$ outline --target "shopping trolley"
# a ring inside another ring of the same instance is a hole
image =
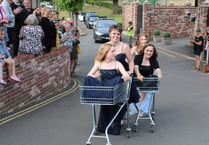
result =
[[[139,123],[138,123],[140,119],[143,120],[150,120],[151,122],[151,131],[154,132],[155,130],[155,124],[154,120],[155,110],[155,93],[158,92],[159,92],[160,82],[158,78],[156,77],[145,77],[142,82],[135,77],[134,78],[133,80],[136,84],[138,93],[144,92],[148,94],[147,95],[146,97],[149,97],[148,101],[146,105],[147,109],[147,113],[142,116],[139,115],[141,115],[140,108],[137,107],[135,103],[134,105],[138,113],[137,116],[136,120],[134,124],[134,131],[136,131],[137,133],[138,129]]]
[[[89,137],[86,143],[87,145],[91,145],[91,140],[93,137],[96,138],[103,138],[107,140],[107,141],[106,145],[111,145],[108,134],[108,130],[113,122],[116,118],[122,109],[128,102],[130,92],[131,82],[132,81],[127,81],[112,87],[100,86],[80,86],[80,102],[81,104],[85,104],[92,105],[92,112],[93,124],[93,128]],[[97,125],[96,120],[96,115],[95,106],[97,105],[119,105],[120,107],[119,109],[114,116],[107,126],[105,130],[105,134],[104,136],[96,134]],[[131,130],[129,122],[129,118],[128,113],[127,113],[127,119],[128,128],[127,126],[128,137],[132,136],[131,135]],[[128,107],[127,108],[127,112],[128,112],[129,112]]]

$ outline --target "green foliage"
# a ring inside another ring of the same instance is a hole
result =
[[[169,32],[164,32],[163,34],[164,35],[162,36],[166,38],[171,37],[171,33]]]
[[[82,10],[84,3],[84,1],[82,0],[58,0],[58,7],[61,9],[66,10],[72,12],[77,12]]]
[[[155,36],[159,36],[160,34],[160,30],[154,30],[153,35]]]
[[[156,1],[157,0],[147,0],[152,4],[150,5],[155,5]],[[143,4],[143,2],[146,0],[139,0],[140,3]]]
[[[113,2],[111,2],[113,1],[109,2],[102,0],[88,0],[87,3],[94,5],[96,5],[104,7],[109,9],[113,9]],[[122,6],[118,6],[118,14],[121,14],[122,12]]]
[[[89,4],[84,4],[83,11],[94,11],[100,16],[107,16],[108,18],[115,19],[118,23],[122,23],[122,14],[114,14],[112,13],[112,9],[107,8],[98,6],[99,5],[93,5],[93,6]]]

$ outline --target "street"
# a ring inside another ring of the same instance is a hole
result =
[[[208,90],[209,82],[209,78],[207,73],[198,72],[192,71],[194,61],[180,55],[175,55],[159,50],[158,53],[158,60],[163,73],[163,78],[160,83],[160,92],[156,94],[155,111],[156,112],[155,116],[156,130],[154,133],[150,132],[150,121],[148,120],[140,121],[139,132],[133,132],[131,138],[127,138],[126,129],[126,121],[123,127],[120,136],[116,136],[110,135],[110,142],[114,145],[198,145],[209,145],[209,102]],[[0,126],[0,145],[84,145],[90,134],[92,127],[92,114],[90,105],[84,105],[80,104],[79,89],[69,95],[38,109],[4,124]],[[79,22],[79,26],[86,34],[85,36],[81,36],[80,39],[82,52],[79,56],[79,64],[76,70],[77,77],[74,77],[82,83],[84,78],[93,65],[98,49],[102,43],[94,43],[92,29],[87,29],[84,24]],[[106,145],[106,139],[98,139],[92,138],[92,145]],[[131,120],[132,126],[136,116],[131,116]]]

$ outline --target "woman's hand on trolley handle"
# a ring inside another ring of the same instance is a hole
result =
[[[160,68],[157,68],[156,71],[157,76],[160,81],[162,78],[162,72]]]
[[[128,75],[124,75],[120,78],[122,78],[124,82],[132,80],[130,79],[132,78]]]
[[[143,82],[144,76],[140,74],[138,74],[137,77],[137,79],[141,81],[142,82]]]

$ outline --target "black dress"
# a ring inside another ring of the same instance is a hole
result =
[[[131,103],[135,103],[139,102],[139,100],[140,96],[138,92],[137,93],[136,84],[135,85],[134,81],[132,81],[130,93],[130,97],[128,102]],[[117,61],[119,61],[124,67],[126,71],[129,71],[129,66],[127,62],[126,61],[126,55],[123,53],[119,53],[121,54],[116,55],[116,57],[115,57]]]
[[[84,85],[89,86],[114,86],[118,84],[123,82],[123,80],[121,78],[121,74],[118,73],[116,69],[111,69],[109,70],[103,69],[100,70],[101,76],[101,81],[92,77],[89,76],[85,78]],[[116,113],[120,108],[120,106],[118,105],[101,105],[99,118],[98,123],[98,131],[104,133],[107,126],[112,119]],[[111,126],[108,131],[109,134],[118,135],[120,134],[121,125],[120,123],[124,114],[126,107],[124,106],[122,110],[120,112]]]
[[[42,17],[40,21],[40,24],[39,24],[42,28],[44,32],[45,36],[42,41],[43,46],[45,46],[45,49],[42,50],[46,53],[49,53],[51,51],[51,47],[56,47],[56,29],[54,23],[51,21],[46,17]]]
[[[145,77],[150,77],[150,75],[152,75],[154,73],[155,69],[160,68],[158,62],[156,58],[150,58],[150,66],[146,66],[142,65],[143,56],[145,55],[136,55],[134,61],[135,65],[138,65],[139,66],[139,70],[140,74],[144,76]]]

